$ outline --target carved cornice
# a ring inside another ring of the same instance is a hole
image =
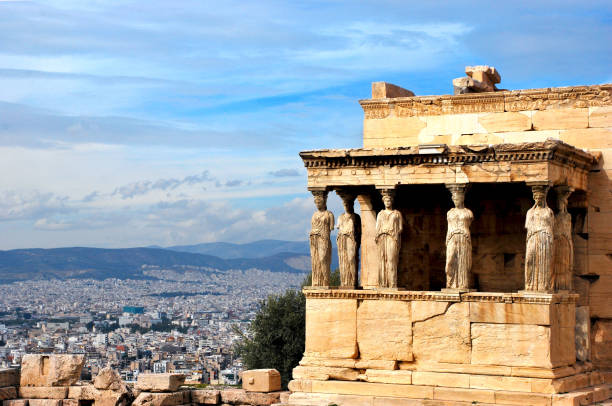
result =
[[[307,299],[342,299],[375,300],[381,299],[403,301],[434,301],[457,302],[485,302],[508,303],[543,304],[553,304],[576,303],[579,296],[578,294],[543,294],[486,292],[456,293],[433,291],[418,291],[388,290],[384,289],[376,290],[322,289],[311,289],[307,287],[302,290]]]
[[[388,117],[392,108],[396,117],[489,112],[540,110],[555,108],[584,108],[588,107],[612,105],[612,83],[603,85],[534,89],[451,95],[406,97],[387,99],[375,99],[359,100],[367,119],[378,119]]]
[[[429,291],[417,291],[387,290],[383,289],[379,290],[359,290],[337,289],[314,289],[304,288],[303,291],[306,298],[350,299],[383,299],[409,301],[419,300],[422,301],[440,301],[459,302],[461,298],[459,293],[452,293]]]
[[[374,102],[362,107],[364,111],[365,118],[372,119],[380,119],[385,118],[389,115],[390,111],[390,107],[388,103],[378,103]]]
[[[306,168],[336,169],[341,168],[373,168],[382,166],[439,165],[452,165],[461,164],[466,165],[490,162],[552,162],[589,171],[597,162],[597,157],[559,141],[550,139],[544,142],[531,143],[470,146],[449,146],[446,151],[438,153],[419,154],[419,147],[405,147],[386,149],[357,149],[304,151],[300,153]]]

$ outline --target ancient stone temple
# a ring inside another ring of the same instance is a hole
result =
[[[303,359],[292,375],[290,404],[327,405],[467,405],[474,404],[531,405],[580,405],[600,402],[612,396],[612,232],[612,85],[604,85],[508,91],[495,88],[501,78],[494,67],[467,67],[467,77],[454,80],[455,95],[420,97],[405,89],[382,82],[372,84],[372,99],[359,101],[364,111],[363,148],[305,151],[300,154],[308,172],[308,187],[317,202],[311,233],[313,286],[303,289],[306,296],[306,346]],[[337,226],[342,286],[329,288],[330,232]],[[329,192],[341,196],[346,213],[330,213],[325,204]],[[360,210],[352,211],[355,199]]]

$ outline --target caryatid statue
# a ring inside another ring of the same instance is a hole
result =
[[[552,284],[555,291],[560,290],[572,290],[573,284],[573,275],[574,249],[572,235],[572,221],[571,216],[567,210],[568,200],[569,196],[572,192],[571,188],[566,186],[556,188],[558,212],[555,217],[554,226],[554,241],[553,282]]]
[[[378,213],[376,223],[376,235],[375,240],[377,244],[379,256],[379,287],[388,288],[397,288],[397,275],[401,242],[401,234],[403,226],[402,217],[401,213],[397,210],[393,210],[394,190],[382,190],[382,198],[385,208]]]
[[[465,193],[465,185],[449,185],[448,188],[452,195],[452,199],[455,207],[449,210],[447,214],[447,220],[448,226],[446,240],[446,264],[445,268],[446,276],[446,289],[469,289],[469,281],[472,264],[472,248],[470,230],[470,226],[474,217],[472,211],[465,207],[464,203]]]
[[[357,285],[357,274],[359,259],[359,249],[361,241],[361,219],[359,215],[354,212],[354,203],[355,197],[354,195],[339,191],[338,193],[343,202],[345,212],[338,218],[338,231],[337,240],[341,288],[355,289]]]
[[[313,215],[311,220],[310,243],[312,274],[312,286],[325,287],[329,286],[331,258],[332,256],[332,247],[330,237],[330,233],[334,226],[334,216],[327,208],[326,204],[327,198],[327,191],[313,191],[314,200],[317,210]]]
[[[533,196],[535,203],[533,207],[529,209],[527,213],[525,227],[527,230],[527,235],[525,265],[525,290],[535,292],[552,292],[553,269],[554,239],[553,229],[554,227],[554,215],[552,210],[547,206],[546,199],[548,188],[546,185],[536,185],[532,187]]]

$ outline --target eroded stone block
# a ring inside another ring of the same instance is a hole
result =
[[[279,391],[281,388],[281,374],[275,369],[258,369],[254,370],[247,370],[242,373],[243,389],[252,392],[270,392]]]
[[[357,316],[357,300],[349,299],[307,299],[306,306],[306,335],[305,354],[308,356],[328,358],[355,358],[357,354],[356,320]]]
[[[30,399],[29,401],[29,405],[32,406],[62,406],[62,400],[54,399]]]
[[[469,302],[470,310],[470,321],[476,323],[524,324],[551,325],[551,307],[547,305],[512,303],[478,302]]]
[[[226,390],[222,390],[220,393],[222,403],[237,405],[271,405],[279,401],[281,392],[260,393],[256,392],[250,392],[240,389],[230,389]]]
[[[4,406],[28,406],[29,400],[27,399],[13,399],[11,400],[4,400],[2,404]]]
[[[13,368],[8,368],[6,369],[0,369],[0,387],[16,386],[19,385],[19,369]]]
[[[350,368],[315,366],[298,366],[293,369],[293,379],[303,379],[326,380],[330,379],[341,380],[357,380],[359,373],[357,370]]]
[[[220,390],[191,390],[191,399],[193,403],[208,405],[217,405],[220,401]]]
[[[413,352],[416,360],[428,360],[440,362],[469,363],[471,350],[469,310],[469,303],[455,303],[450,305],[444,314],[432,317],[421,322],[415,322],[413,328]]]
[[[596,366],[608,369],[612,366],[612,320],[598,320],[593,324],[592,337],[592,345],[591,349],[593,362]]]
[[[21,386],[19,389],[19,397],[29,399],[63,399],[67,398],[68,391],[68,387],[39,387]]]
[[[562,109],[540,110],[533,113],[533,126],[535,130],[562,129],[588,128],[588,108],[578,108],[576,109]]]
[[[369,300],[364,300],[357,309],[357,340],[361,359],[377,359],[386,360],[409,361],[413,359],[411,346],[412,342],[412,327],[410,303],[401,301]]]
[[[139,374],[135,388],[142,391],[153,392],[172,392],[177,391],[180,386],[185,382],[185,375],[179,374],[166,373],[164,374]]]
[[[141,392],[137,397],[132,404],[134,406],[175,406],[184,404],[190,402],[190,391],[178,391],[180,392],[166,393],[159,393]]]
[[[72,385],[78,381],[85,361],[84,355],[52,354],[48,355],[32,354],[27,354],[22,357],[20,384],[22,387],[29,386],[38,386],[42,387],[59,386],[68,386]]]
[[[412,384],[412,371],[404,370],[393,370],[395,371],[382,370],[368,369],[365,373],[367,378],[367,382],[384,383],[395,384]]]
[[[109,367],[104,367],[98,374],[95,378],[93,383],[96,389],[107,390],[121,390],[125,385],[122,380],[118,372],[113,369]]]
[[[549,368],[553,367],[550,354],[551,342],[550,327],[530,325],[508,324],[472,323],[471,328],[472,347],[471,362],[475,364],[481,364],[515,366],[525,366]]]
[[[15,399],[17,396],[17,392],[16,387],[12,386],[8,387],[1,387],[0,390],[0,401]]]

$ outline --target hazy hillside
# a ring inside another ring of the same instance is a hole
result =
[[[52,249],[24,249],[0,251],[0,284],[18,280],[39,279],[49,279],[86,278],[103,279],[111,277],[125,279],[139,279],[150,278],[143,274],[142,270],[145,265],[181,271],[187,267],[223,271],[229,269],[239,269],[244,270],[254,268],[276,272],[303,272],[309,270],[309,257],[299,253],[278,253],[274,255],[258,258],[244,258],[222,259],[217,256],[153,248],[103,249],[97,248],[72,247]]]
[[[224,259],[257,258],[273,257],[278,254],[285,253],[301,254],[310,257],[310,249],[308,241],[302,241],[260,240],[251,243],[239,244],[223,242],[204,243],[192,245],[174,246],[167,247],[166,249],[177,251],[203,254],[208,255],[213,255]],[[338,266],[336,241],[332,237],[332,269]],[[308,270],[311,265],[308,264]]]
[[[166,248],[171,250],[185,252],[213,255],[224,259],[245,258],[260,258],[286,252],[310,255],[309,243],[306,241],[297,242],[276,240],[261,240],[243,244],[238,244],[223,242],[204,243],[192,245],[172,246]]]

